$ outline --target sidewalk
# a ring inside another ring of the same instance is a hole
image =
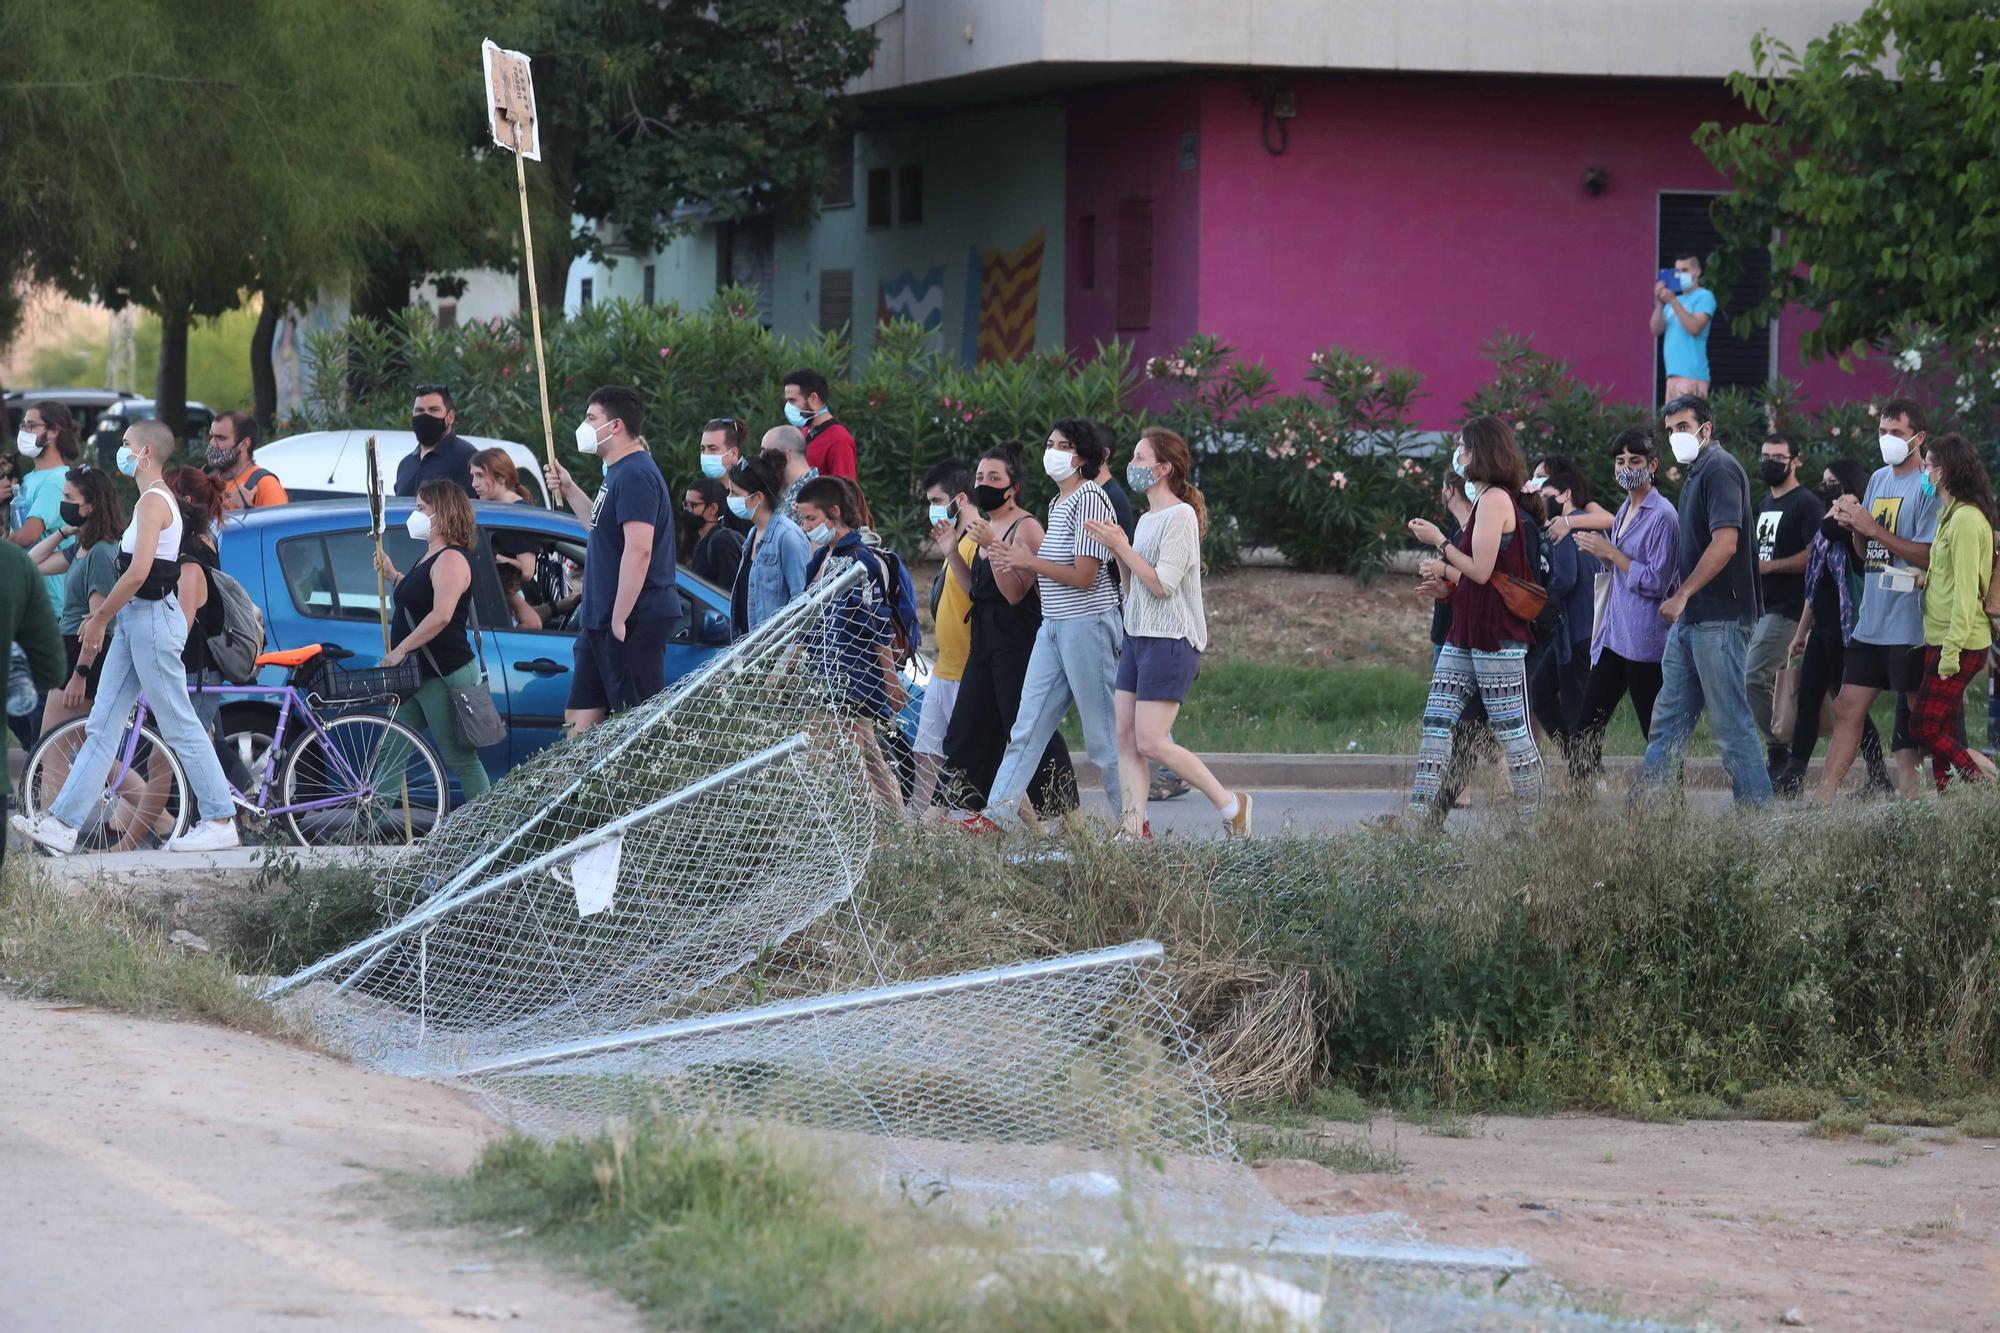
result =
[[[1414,755],[1244,753],[1202,754],[1202,760],[1225,786],[1244,789],[1343,790],[1406,790],[1413,782],[1415,763]],[[1686,785],[1693,790],[1727,791],[1730,783],[1719,758],[1708,757],[1687,759],[1684,771]],[[1604,769],[1615,788],[1629,783],[1642,764],[1638,756],[1615,756],[1604,759]],[[1077,752],[1073,757],[1080,787],[1098,783],[1098,768]],[[1821,763],[1815,759],[1808,780],[1817,781]]]

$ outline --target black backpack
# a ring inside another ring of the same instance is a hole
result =
[[[1550,588],[1552,577],[1552,558],[1546,534],[1534,520],[1533,515],[1517,502],[1518,520],[1517,531],[1526,534],[1529,576],[1544,589]],[[1557,598],[1550,595],[1532,625],[1538,643],[1554,642],[1559,631],[1562,610]]]

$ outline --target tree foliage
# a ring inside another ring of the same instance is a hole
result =
[[[1803,54],[1764,33],[1752,41],[1752,70],[1730,75],[1729,86],[1757,119],[1728,130],[1712,122],[1698,129],[1695,141],[1735,187],[1713,210],[1723,236],[1724,284],[1730,255],[1771,245],[1773,277],[1769,297],[1748,315],[1765,324],[1787,303],[1803,304],[1822,318],[1801,340],[1807,356],[1845,355],[1858,344],[1883,344],[1897,325],[1918,322],[1953,340],[1986,334],[2000,312],[2000,270],[1991,261],[2000,237],[2000,0],[1875,0],[1859,17],[1808,43]]]

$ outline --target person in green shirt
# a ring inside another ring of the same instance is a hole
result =
[[[43,694],[61,685],[65,672],[65,657],[53,607],[48,598],[41,578],[24,548],[10,543],[0,543],[0,627],[9,645],[18,645],[26,656],[36,690]],[[10,768],[0,762],[0,866],[4,865],[6,807],[12,795]]]
[[[1963,436],[1953,432],[1930,442],[1926,448],[1924,488],[1935,492],[1945,506],[1931,550],[1923,607],[1922,674],[1909,721],[1913,739],[1931,759],[1938,790],[1943,791],[1954,768],[1969,781],[1996,775],[1994,762],[1968,749],[1960,735],[1964,691],[1984,664],[1993,639],[1985,605],[1993,570],[1994,495],[1974,446]]]

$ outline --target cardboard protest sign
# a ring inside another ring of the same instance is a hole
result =
[[[489,38],[482,45],[489,124],[494,142],[503,148],[514,149],[516,124],[523,155],[528,159],[539,161],[541,156],[530,61],[526,54],[501,48]]]

